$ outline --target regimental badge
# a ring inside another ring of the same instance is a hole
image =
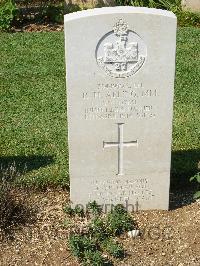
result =
[[[99,66],[110,76],[116,78],[125,78],[130,76],[136,73],[144,64],[147,54],[147,50],[145,44],[138,34],[133,31],[129,30],[128,24],[124,20],[120,18],[114,26],[112,31],[107,33],[102,37],[97,45],[96,54],[96,59]]]

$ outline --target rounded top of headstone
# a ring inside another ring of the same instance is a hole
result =
[[[170,11],[160,9],[141,7],[119,6],[116,6],[118,7],[107,7],[90,9],[81,11],[75,12],[68,14],[65,15],[65,22],[76,19],[92,16],[102,15],[111,14],[136,14],[147,14],[152,15],[165,16],[171,18],[175,18],[176,20],[176,17],[174,13]]]

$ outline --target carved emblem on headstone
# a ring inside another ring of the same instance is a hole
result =
[[[128,25],[121,17],[113,27],[113,30],[102,37],[97,46],[96,53],[96,57],[98,65],[109,75],[116,78],[123,78],[128,77],[136,73],[143,65],[145,61],[146,55],[146,46],[140,37],[134,32],[128,29]]]

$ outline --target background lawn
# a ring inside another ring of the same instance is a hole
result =
[[[18,173],[22,175],[21,181],[27,185],[34,185],[44,187],[52,185],[60,185],[65,186],[69,184],[68,167],[66,103],[64,53],[64,34],[59,32],[44,32],[42,33],[30,33],[0,34],[0,56],[1,60],[0,69],[0,123],[1,127],[0,136],[0,164],[3,171],[13,165]],[[198,162],[200,158],[200,92],[199,88],[200,80],[200,28],[179,28],[177,42],[177,57],[174,120],[172,164],[172,188],[189,185],[189,178],[198,172]]]
[[[0,67],[1,101],[1,116],[0,155],[4,169],[15,161],[18,171],[22,172],[26,164],[28,173],[24,177],[25,183],[40,185],[44,186],[48,184],[66,184],[68,182],[67,132],[65,78],[64,59],[64,38],[63,33],[50,32],[52,33],[40,33],[0,34],[0,53],[1,63]]]

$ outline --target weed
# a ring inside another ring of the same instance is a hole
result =
[[[63,207],[65,208],[63,209],[65,213],[71,216],[75,215],[74,214],[74,209],[70,206],[65,206],[67,207]]]
[[[97,217],[93,219],[89,225],[89,231],[90,235],[98,241],[101,241],[107,238],[108,236],[108,235],[105,222],[102,218],[103,217]]]
[[[118,205],[113,208],[113,209],[108,215],[106,220],[107,228],[109,234],[114,236],[119,235],[127,231],[129,231],[133,229],[133,222],[131,217],[127,212],[122,205]]]
[[[100,215],[102,212],[102,207],[95,202],[97,201],[94,201],[87,204],[87,213],[95,215]]]
[[[122,245],[117,242],[111,238],[107,239],[102,243],[102,248],[108,253],[112,256],[116,258],[122,258],[124,257],[124,253],[125,253]]]
[[[113,239],[114,236],[117,236],[124,232],[133,228],[134,227],[134,223],[131,217],[127,212],[122,205],[117,205],[107,216],[101,215],[93,217],[88,225],[86,233],[72,234],[69,239],[69,247],[74,256],[78,258],[83,265],[112,265],[112,261],[105,260],[102,254],[104,252],[108,253],[111,256],[117,258],[123,258],[125,253],[122,245]],[[89,205],[91,208],[96,210],[97,204],[93,203]],[[114,220],[117,219],[117,221]]]
[[[74,210],[74,214],[78,215],[80,217],[84,217],[85,215],[83,207],[82,207],[78,205],[76,206],[75,206]]]
[[[81,206],[77,205],[74,209],[70,206],[69,205],[65,207],[63,208],[65,209],[63,209],[65,213],[71,216],[72,216],[76,215],[80,217],[84,217],[85,215],[84,210]]]
[[[84,235],[74,234],[76,235],[71,235],[69,238],[69,246],[73,255],[77,257],[81,260],[84,260],[85,252],[89,250],[92,252],[95,252],[97,249],[96,244],[94,240],[89,238],[88,236]]]
[[[102,266],[106,265],[106,262],[102,255],[100,251],[97,250],[93,251],[89,250],[86,250],[84,253],[84,258],[83,265],[86,266]]]

